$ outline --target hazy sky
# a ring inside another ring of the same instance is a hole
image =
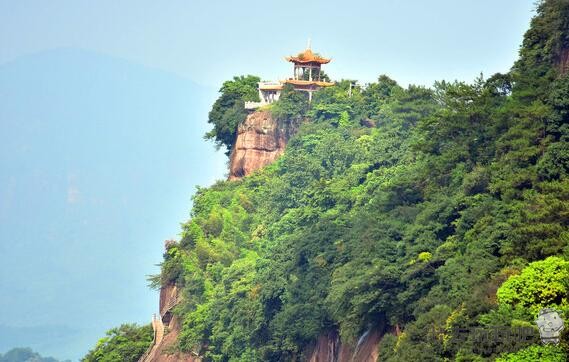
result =
[[[196,184],[206,185],[225,174],[224,157],[201,139],[207,128],[207,112],[215,95],[215,90],[197,86],[186,79],[130,62],[87,51],[67,48],[41,52],[0,66],[0,256],[0,351],[15,346],[30,346],[44,354],[77,359],[102,336],[105,330],[126,322],[147,323],[157,308],[157,294],[146,287],[145,275],[157,273],[165,239],[178,237],[179,223],[189,218],[190,198]]]
[[[283,56],[302,50],[311,37],[314,50],[335,59],[325,70],[334,78],[350,77],[365,81],[375,80],[379,74],[386,73],[402,83],[432,84],[434,80],[472,79],[482,71],[488,73],[508,70],[515,58],[522,35],[528,25],[535,0],[404,0],[298,1],[211,0],[129,1],[103,0],[95,1],[75,0],[60,1],[5,0],[0,2],[0,63],[14,59],[20,55],[58,47],[80,47],[120,57],[181,75],[203,84],[218,86],[220,82],[235,74],[254,73],[272,79],[291,73],[289,67],[283,60]]]
[[[222,81],[240,74],[256,74],[270,81],[290,75],[291,67],[282,57],[304,50],[310,37],[313,50],[334,59],[324,70],[334,79],[347,78],[368,82],[385,73],[404,85],[412,83],[430,86],[437,79],[472,81],[477,75],[508,71],[517,56],[518,49],[533,12],[533,0],[467,0],[237,1],[160,1],[0,0],[0,255],[0,353],[14,344],[28,345],[61,358],[78,358],[109,328],[125,322],[147,322],[157,307],[156,293],[146,289],[145,275],[157,272],[155,264],[161,262],[162,240],[178,235],[180,223],[189,218],[190,198],[197,184],[205,185],[225,176],[225,157],[201,138],[207,128],[207,112]]]

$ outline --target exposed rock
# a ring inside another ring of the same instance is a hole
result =
[[[166,332],[160,344],[158,344],[155,350],[155,354],[151,357],[153,358],[146,361],[150,362],[201,362],[201,358],[192,354],[177,352],[175,348],[180,330],[179,320],[174,316],[171,320],[168,327],[166,327]]]
[[[200,362],[201,358],[191,354],[177,352],[175,348],[179,333],[181,328],[177,317],[172,314],[172,309],[179,301],[178,291],[176,285],[170,284],[161,288],[159,305],[160,317],[153,320],[154,336],[153,344],[145,354],[140,358],[139,362],[174,362],[178,361],[187,362]]]
[[[561,50],[557,63],[558,68],[561,75],[567,74],[569,71],[569,48],[565,48]]]
[[[160,289],[159,306],[160,315],[162,316],[170,310],[173,306],[177,304],[178,298],[178,291],[177,287],[173,284],[168,284]]]
[[[334,331],[321,335],[316,342],[306,350],[306,362],[376,362],[379,355],[379,344],[383,335],[381,329],[372,329],[362,335],[355,346],[352,346],[341,342],[338,332]]]
[[[236,141],[230,157],[230,165],[229,180],[234,180],[239,179],[275,161],[284,151],[287,142],[290,136],[295,131],[291,125],[282,125],[275,119],[274,119],[269,111],[255,111],[247,116],[246,120],[242,124],[238,126]]]

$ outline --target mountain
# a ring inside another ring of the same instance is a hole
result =
[[[196,192],[189,221],[184,222],[179,240],[167,243],[161,273],[150,280],[161,288],[159,317],[153,323],[158,343],[175,334],[171,348],[151,348],[144,361],[441,361],[565,361],[569,355],[569,334],[561,333],[559,345],[543,345],[538,328],[537,316],[559,326],[559,318],[569,318],[569,76],[566,69],[569,44],[569,1],[547,0],[537,3],[537,13],[523,39],[520,54],[510,72],[464,82],[438,82],[431,88],[411,85],[405,88],[384,74],[363,88],[346,79],[315,93],[310,104],[307,94],[285,87],[276,102],[248,116],[242,106],[255,97],[254,76],[238,77],[225,82],[208,118],[213,127],[206,136],[239,152],[240,137],[252,137],[248,150],[264,149],[259,134],[274,135],[273,124],[293,131],[282,155],[273,163],[253,172],[254,166]],[[124,347],[139,340],[112,340]],[[254,118],[265,119],[263,128],[251,123]],[[97,345],[84,361],[94,361]],[[255,132],[241,132],[250,126]],[[238,166],[248,164],[241,158]]]
[[[202,138],[208,107],[215,93],[184,78],[123,60],[79,49],[57,49],[20,58],[0,67],[0,245],[3,261],[0,266],[1,309],[5,311],[0,318],[0,350],[22,345],[29,346],[41,353],[75,360],[85,354],[94,339],[112,326],[127,321],[150,322],[157,293],[148,290],[144,276],[156,272],[164,240],[175,236],[179,220],[185,217],[194,184],[206,184],[223,175],[223,156],[215,152]]]
[[[3,354],[0,354],[0,362],[59,362],[55,359],[50,357],[43,357],[37,353],[33,352],[30,348],[15,348]]]

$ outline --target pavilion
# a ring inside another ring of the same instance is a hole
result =
[[[293,73],[293,77],[275,82],[259,82],[258,86],[260,102],[245,102],[245,109],[255,109],[266,104],[270,104],[279,99],[282,90],[286,84],[291,84],[295,90],[300,91],[308,92],[309,102],[312,100],[312,93],[322,88],[334,85],[335,84],[324,79],[321,68],[323,64],[328,64],[331,60],[311,51],[310,44],[307,49],[295,56],[284,57],[286,60],[294,64]]]

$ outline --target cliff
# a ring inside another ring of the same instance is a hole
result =
[[[379,354],[379,344],[383,335],[382,329],[370,329],[362,335],[355,346],[343,343],[337,331],[333,331],[321,335],[313,344],[309,346],[305,352],[306,356],[304,360],[308,362],[373,362],[377,361]]]
[[[284,151],[287,142],[294,129],[290,124],[281,124],[273,117],[269,111],[255,111],[247,116],[246,120],[238,126],[236,140],[230,156],[230,167],[229,180],[234,180],[239,179],[275,161]]]
[[[371,335],[368,334],[363,336],[361,341],[356,348],[341,343],[339,336],[336,332],[331,332],[325,335],[321,335],[316,342],[311,348],[307,360],[309,362],[376,362],[378,355],[378,347],[380,340],[380,336],[378,332],[374,331]]]
[[[152,324],[154,331],[154,339],[152,345],[148,350],[139,360],[139,362],[175,362],[179,361],[188,362],[198,362],[202,359],[187,353],[176,352],[176,343],[181,327],[177,317],[173,315],[172,310],[179,302],[178,290],[175,285],[170,284],[161,288],[160,293],[160,302],[159,306],[160,314],[159,318],[153,318]]]

